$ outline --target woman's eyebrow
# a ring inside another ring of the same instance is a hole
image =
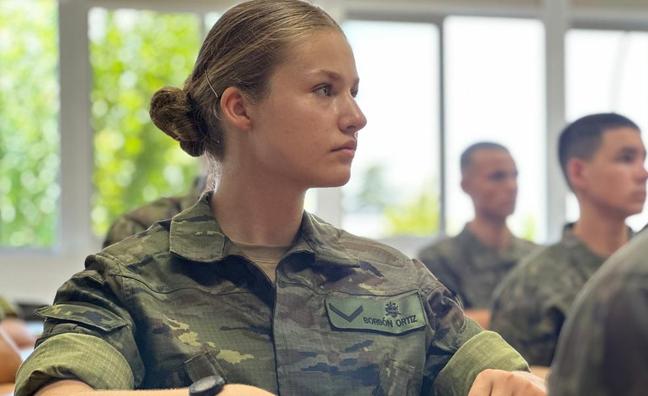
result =
[[[325,69],[318,69],[309,73],[309,74],[316,75],[324,75],[334,81],[343,81],[344,79],[342,75],[340,73],[333,71]],[[359,84],[359,77],[355,77],[353,81],[352,82],[355,87]]]

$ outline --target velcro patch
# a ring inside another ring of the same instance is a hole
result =
[[[338,329],[366,330],[394,334],[400,334],[426,326],[426,318],[421,300],[416,290],[393,296],[327,296],[326,301],[327,314],[332,325]]]

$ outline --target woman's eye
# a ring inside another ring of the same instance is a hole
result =
[[[318,86],[315,90],[315,93],[322,96],[330,96],[332,91],[331,86],[329,85],[324,85],[319,87]]]
[[[627,163],[631,163],[633,162],[635,158],[634,155],[628,154],[624,154],[619,157],[619,161],[622,162]]]

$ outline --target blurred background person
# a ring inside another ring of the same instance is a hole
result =
[[[26,349],[33,348],[36,338],[29,329],[26,323],[19,315],[20,309],[3,297],[0,297],[0,329],[12,342],[18,349]]]
[[[154,223],[161,220],[169,219],[194,204],[199,198],[201,194],[205,189],[208,177],[203,175],[195,178],[191,190],[182,196],[160,198],[152,202],[146,204],[120,216],[111,225],[103,242],[104,248],[137,233],[141,232],[147,229]]]
[[[499,144],[491,142],[479,142],[470,146],[462,153],[460,163],[462,177],[461,184],[462,190],[471,198],[474,208],[474,218],[465,225],[461,233],[451,238],[446,238],[431,244],[420,251],[418,255],[434,275],[460,298],[464,306],[466,315],[477,321],[483,328],[488,328],[490,320],[490,306],[492,302],[492,294],[498,284],[520,259],[533,251],[538,246],[531,242],[517,237],[507,227],[507,219],[515,210],[518,187],[517,181],[518,171],[515,162],[507,148]]]
[[[568,125],[562,132],[559,139],[559,159],[566,181],[578,200],[581,215],[576,222],[565,226],[562,239],[523,260],[506,278],[496,290],[491,325],[533,365],[549,366],[553,358],[559,334],[576,295],[605,259],[626,243],[632,235],[632,230],[624,224],[628,217],[642,211],[646,195],[646,180],[648,176],[644,164],[646,153],[639,128],[629,119],[616,113],[601,113],[583,117]]]

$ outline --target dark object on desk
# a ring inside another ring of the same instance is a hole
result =
[[[214,375],[210,375],[212,376],[205,377],[193,383],[189,388],[189,396],[212,396],[216,395],[221,392],[225,384],[225,380],[220,376]]]

